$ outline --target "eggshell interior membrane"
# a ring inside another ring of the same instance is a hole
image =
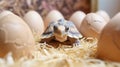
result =
[[[100,37],[99,41],[98,41],[97,56],[97,57],[105,60],[118,61],[120,62],[120,13],[116,14],[118,15],[115,15],[105,27],[102,31]]]
[[[47,15],[44,20],[45,28],[46,29],[50,22],[54,22],[60,19],[64,19],[63,15],[58,11],[57,10],[53,10],[51,11],[47,14]]]
[[[24,19],[32,31],[34,35],[35,40],[37,41],[40,36],[44,31],[44,23],[42,17],[39,15],[40,14],[35,11],[31,11],[27,12],[24,16]]]
[[[14,59],[17,59],[24,56],[31,57],[32,57],[32,52],[34,49],[35,41],[34,39],[31,31],[27,24],[19,17],[13,14],[10,14],[6,16],[1,19],[0,20],[0,57],[4,57],[8,52],[12,52]]]
[[[94,13],[91,13],[87,14],[80,26],[80,29],[79,27],[81,34],[82,32],[83,36],[88,37],[92,37],[99,38],[99,35],[101,31],[104,27],[106,25],[106,21],[100,16]]]
[[[103,10],[100,10],[95,13],[101,16],[102,17],[103,17],[106,22],[109,22],[110,18],[110,17],[107,12]]]
[[[73,22],[78,30],[79,30],[81,24],[86,15],[84,12],[80,11],[75,11],[77,12],[73,13],[69,20]]]

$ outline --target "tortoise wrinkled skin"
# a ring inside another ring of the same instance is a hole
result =
[[[83,37],[82,36],[79,32],[75,26],[71,21],[67,21],[63,19],[61,19],[55,22],[51,22],[45,31],[41,36],[41,40],[40,43],[44,43],[45,42],[50,45],[57,46],[60,44],[65,45],[69,45],[78,44],[79,46],[80,42],[79,44],[79,39]]]

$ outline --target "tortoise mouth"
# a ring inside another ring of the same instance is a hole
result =
[[[67,35],[66,34],[62,35],[54,34],[55,35],[55,39],[60,42],[63,42],[67,40]]]

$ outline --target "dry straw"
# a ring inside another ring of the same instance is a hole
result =
[[[96,43],[97,43],[97,39],[93,38],[89,37],[91,38],[83,38],[81,41],[81,46],[68,47],[68,46],[61,45],[61,46],[57,48],[53,48],[53,47],[45,43],[37,43],[36,48],[37,50],[33,53],[34,57],[33,59],[27,59],[24,57],[18,60],[19,61],[14,61],[12,57],[12,55],[10,52],[5,58],[1,58],[0,61],[0,67],[119,67],[120,65],[120,64],[115,62],[105,61],[98,59],[95,58],[96,48],[97,48]]]

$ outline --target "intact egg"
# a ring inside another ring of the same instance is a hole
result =
[[[119,13],[113,17],[104,28],[102,31],[97,45],[98,45],[97,52],[97,57],[105,60],[118,61],[120,62],[120,13]]]
[[[79,30],[81,24],[86,15],[85,13],[81,11],[78,11],[74,13],[73,14],[70,18],[69,20],[73,22],[78,30]]]
[[[92,37],[99,38],[99,35],[101,31],[106,24],[106,21],[100,16],[94,13],[90,13],[88,14],[87,14],[80,26],[80,28],[79,28],[81,33],[86,37]]]
[[[18,59],[24,56],[31,57],[32,57],[32,52],[34,49],[35,42],[31,31],[27,24],[19,17],[13,14],[9,14],[5,16],[0,19],[0,57],[4,57],[8,52],[12,52],[14,59]],[[1,13],[0,15],[1,17]]]
[[[95,13],[101,16],[102,17],[103,17],[106,22],[109,22],[110,18],[110,17],[106,11],[100,10]]]
[[[34,35],[35,40],[38,41],[39,41],[40,36],[44,31],[44,23],[42,17],[39,15],[40,14],[35,11],[30,11],[26,13],[23,18],[29,26],[32,31]]]
[[[61,19],[64,19],[63,15],[57,10],[53,10],[49,12],[47,16],[46,15],[44,22],[45,20],[44,24],[45,22],[45,29],[46,29],[50,22],[54,22]]]
[[[1,12],[0,15],[0,19],[5,16],[9,14],[14,14],[10,11],[5,10]]]

